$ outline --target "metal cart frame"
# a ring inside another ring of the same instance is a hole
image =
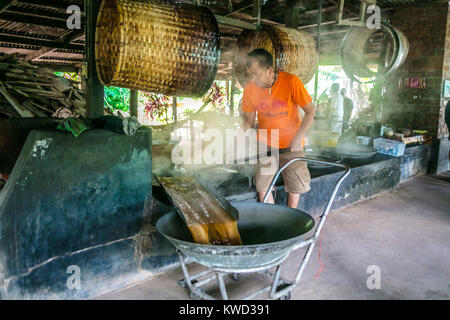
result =
[[[187,265],[190,261],[180,250],[177,250],[184,277],[177,283],[189,291],[191,298],[196,299],[201,299],[214,300],[216,299],[200,288],[210,282],[217,279],[222,299],[225,300],[229,299],[225,285],[224,278],[227,274],[231,275],[233,279],[238,280],[241,273],[251,273],[262,272],[272,281],[271,285],[265,287],[246,296],[240,299],[248,300],[263,293],[269,292],[267,299],[278,299],[283,300],[290,299],[292,290],[296,288],[314,248],[332,204],[339,188],[344,179],[350,174],[350,168],[345,165],[331,162],[298,157],[291,160],[281,167],[275,175],[263,199],[265,204],[273,187],[280,174],[292,163],[298,161],[303,161],[334,166],[345,169],[345,173],[338,179],[317,226],[312,237],[300,242],[295,246],[284,256],[280,259],[271,263],[255,268],[229,269],[231,268],[211,268],[205,271],[190,276]],[[288,280],[280,277],[281,265],[287,259],[291,252],[308,245],[308,247],[299,266],[294,280]],[[274,273],[267,271],[274,267],[276,268]],[[205,276],[206,278],[199,280]]]

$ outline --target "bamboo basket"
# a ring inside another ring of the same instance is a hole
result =
[[[95,56],[99,81],[106,86],[116,86],[174,96],[187,96],[198,97],[204,95],[211,86],[216,74],[220,57],[220,39],[218,26],[213,14],[207,8],[184,3],[174,3],[158,0],[104,0],[100,8],[96,24],[95,45]]]
[[[305,84],[311,80],[315,72],[318,62],[318,57],[315,39],[310,33],[280,26],[264,26],[260,32],[248,30],[244,30],[240,35],[237,42],[237,47],[235,63],[235,70],[237,78],[241,85],[244,87],[248,80],[247,78],[246,63],[248,53],[257,48],[264,48],[273,55],[276,70],[290,73],[298,76],[301,80]]]

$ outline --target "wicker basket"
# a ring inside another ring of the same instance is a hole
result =
[[[164,94],[174,96],[187,96],[198,97],[204,95],[211,86],[216,74],[220,57],[220,39],[218,26],[213,14],[207,8],[184,3],[172,3],[156,0],[103,0],[97,20],[95,40],[96,44],[95,51],[97,69],[100,81],[104,86],[115,86]]]
[[[318,61],[318,57],[315,39],[310,33],[280,26],[264,26],[260,32],[247,30],[244,30],[239,37],[237,43],[235,70],[237,78],[241,85],[245,85],[247,81],[246,62],[248,53],[257,48],[263,48],[270,52],[274,58],[276,71],[284,71],[293,74],[299,77],[302,81],[305,84],[311,80],[315,72]]]

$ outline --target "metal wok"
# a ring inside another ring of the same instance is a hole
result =
[[[168,214],[159,219],[156,226],[157,230],[162,234],[178,249],[192,260],[205,266],[213,268],[225,268],[230,269],[253,268],[266,265],[283,258],[299,243],[306,239],[306,234],[314,227],[314,219],[309,215],[299,210],[262,203],[243,203],[234,205],[239,212],[238,229],[243,242],[243,246],[225,246],[209,245],[194,243],[189,230],[184,222],[175,211]]]

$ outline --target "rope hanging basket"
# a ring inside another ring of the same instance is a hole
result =
[[[237,42],[236,63],[235,71],[238,80],[243,87],[247,82],[246,62],[248,53],[257,48],[264,48],[273,55],[276,70],[283,71],[293,74],[299,77],[305,85],[313,78],[318,62],[318,57],[316,45],[316,41],[310,33],[280,26],[264,26],[260,32],[249,30],[244,30],[240,35]]]
[[[158,0],[104,0],[101,5],[97,19],[95,39],[95,55],[98,75],[101,83],[105,86],[115,86],[164,94],[174,96],[184,96],[199,97],[205,94],[211,86],[216,74],[220,57],[220,39],[218,25],[211,11],[204,7],[183,3],[174,3]]]

